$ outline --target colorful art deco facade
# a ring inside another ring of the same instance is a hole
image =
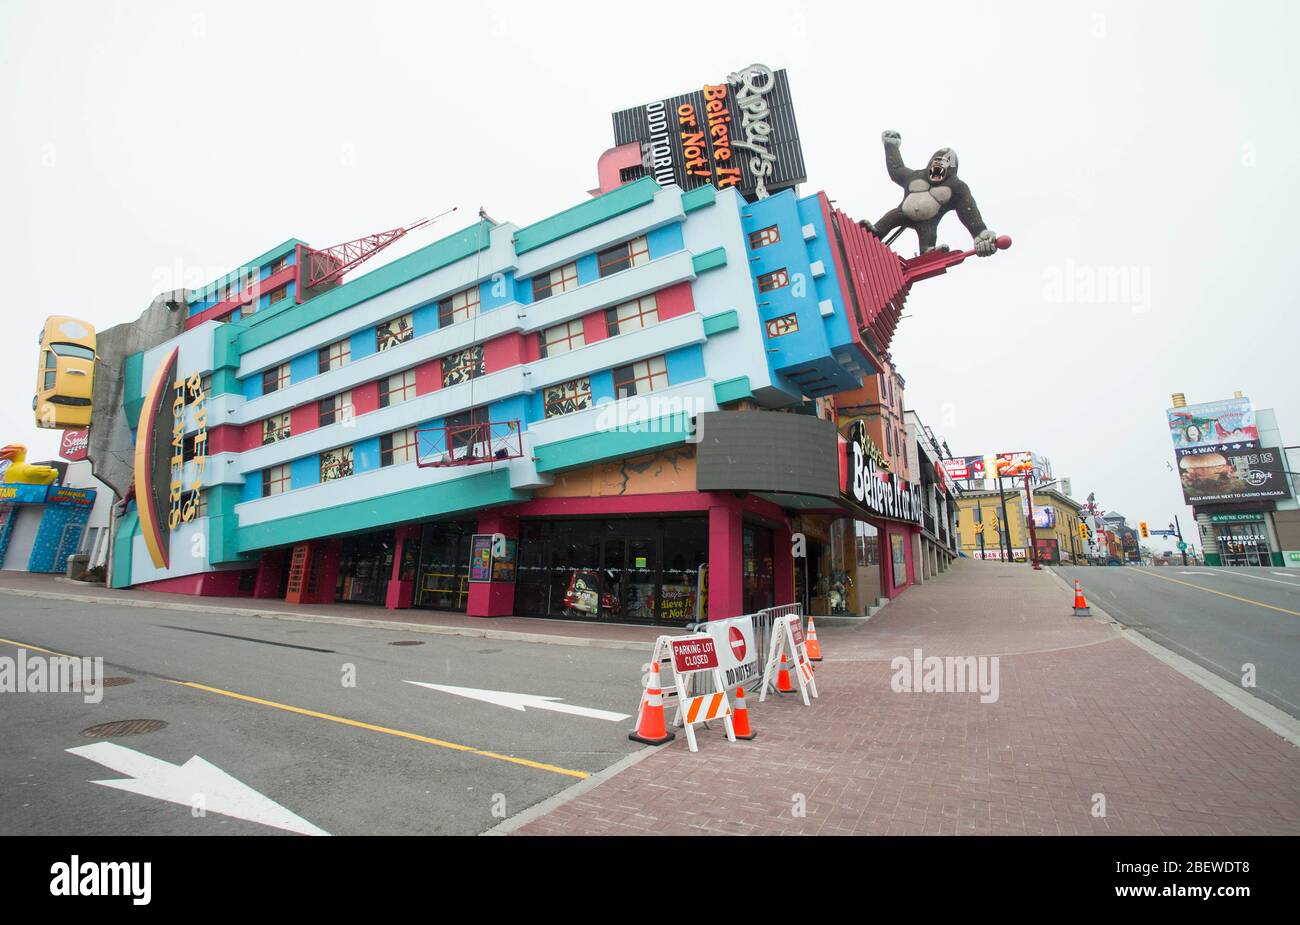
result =
[[[832,397],[877,374],[905,294],[897,258],[817,194],[799,198],[790,190],[752,204],[731,190],[663,188],[644,178],[524,228],[486,219],[341,285],[303,294],[298,270],[306,245],[291,239],[190,297],[185,333],[127,359],[122,400],[137,443],[135,491],[115,531],[110,583],[186,592],[461,609],[475,615],[528,614],[674,623],[729,616],[792,598],[791,515],[914,520],[913,511],[865,509],[849,489],[851,455],[837,429]]]

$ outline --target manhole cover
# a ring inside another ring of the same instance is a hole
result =
[[[122,676],[104,677],[99,686],[104,688],[111,687],[120,686],[133,683],[135,679]],[[81,686],[77,685],[72,689],[77,692],[80,692]]]
[[[81,735],[91,738],[108,738],[149,733],[160,730],[168,725],[165,721],[153,719],[135,719],[114,721],[93,726],[83,730]]]
[[[410,640],[401,640],[390,642],[389,645],[394,646],[414,646],[423,645],[424,641]]]

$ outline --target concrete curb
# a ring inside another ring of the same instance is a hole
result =
[[[1300,721],[1274,706],[1251,694],[1192,661],[1168,649],[1135,630],[1118,621],[1095,603],[1089,602],[1093,619],[1110,625],[1117,634],[1224,701],[1238,711],[1283,738],[1295,747],[1300,748]],[[1073,585],[1049,566],[1046,570],[1068,591],[1073,593]]]
[[[318,623],[380,629],[405,633],[467,637],[540,644],[636,651],[652,651],[654,643],[648,642],[598,639],[587,637],[555,635],[486,628],[458,627],[341,617],[326,614],[296,613],[162,601],[148,601],[135,599],[107,600],[101,597],[0,587],[0,593],[15,596],[87,603],[189,612],[210,613],[300,622]]]
[[[626,756],[608,767],[503,821],[497,825],[481,833],[480,836],[504,836],[512,834],[525,825],[548,814],[640,762],[659,750],[660,746],[648,746]]]

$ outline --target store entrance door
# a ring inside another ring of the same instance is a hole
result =
[[[1260,521],[1247,523],[1234,524],[1219,528],[1218,543],[1224,563],[1229,566],[1246,566],[1265,567],[1271,565],[1271,557],[1268,549],[1264,523]]]
[[[469,591],[470,548],[475,525],[469,522],[440,522],[427,524],[424,528],[420,546],[420,557],[414,601],[416,607],[462,612],[466,610]]]
[[[656,591],[659,567],[659,543],[657,538],[633,535],[604,538],[601,556],[605,593],[602,597],[602,618],[635,622],[653,622],[656,617]]]

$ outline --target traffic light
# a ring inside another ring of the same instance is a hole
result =
[[[1088,537],[1088,528],[1086,523],[1080,522],[1078,525],[1078,532],[1080,540],[1087,541]]]
[[[1140,528],[1140,533],[1142,538],[1149,538],[1149,533],[1148,526],[1147,522],[1140,522],[1139,526]]]

